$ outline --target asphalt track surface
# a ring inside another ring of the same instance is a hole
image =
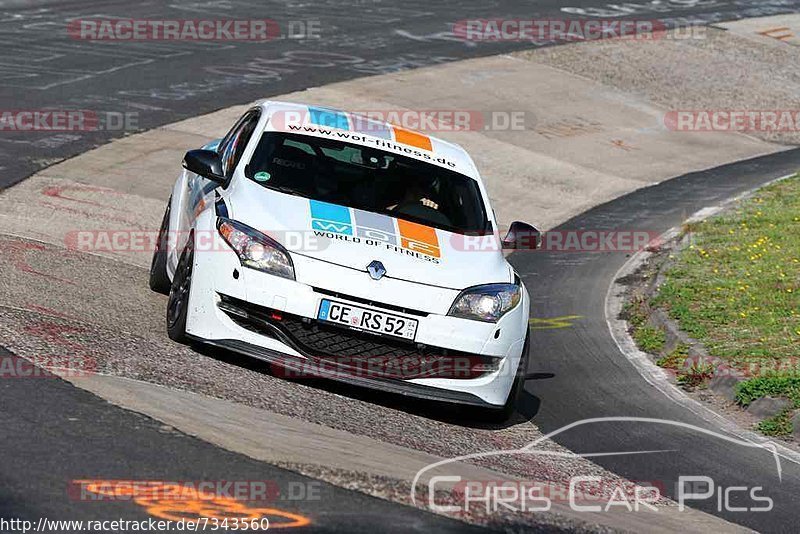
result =
[[[260,0],[107,1],[0,0],[0,110],[87,110],[97,114],[101,124],[93,131],[37,132],[14,132],[4,129],[0,138],[0,188],[6,187],[55,162],[126,134],[141,131],[232,105],[333,82],[531,47],[531,42],[467,43],[451,34],[452,23],[469,18],[553,18],[660,19],[670,24],[719,21],[797,11],[800,1],[786,0],[640,0],[623,4],[596,0],[486,0],[401,1],[325,0],[310,2],[267,2]],[[68,20],[84,17],[155,19],[271,19],[277,21],[284,38],[265,42],[88,41],[71,38],[66,31]],[[293,38],[312,26],[319,31],[307,31],[320,38]]]
[[[450,24],[460,19],[483,17],[563,17],[564,6],[575,7],[570,17],[581,17],[580,10],[601,9],[629,18],[696,18],[709,22],[795,11],[800,2],[744,0],[732,1],[632,2],[622,11],[603,1],[554,2],[482,1],[405,2],[398,6],[357,0],[298,3],[230,2],[72,2],[0,1],[0,110],[85,109],[100,113],[133,114],[123,129],[69,132],[4,132],[0,140],[0,189],[17,182],[49,164],[121,136],[243,102],[331,82],[525,48],[532,43],[511,43],[470,46],[449,34]],[[130,503],[77,503],[67,498],[64,480],[94,471],[98,478],[213,479],[308,481],[302,477],[216,448],[196,440],[160,429],[157,423],[111,406],[59,380],[5,381],[2,386],[3,461],[0,517],[72,517],[78,506],[85,518],[147,517],[140,507]],[[589,416],[645,415],[705,424],[648,387],[617,351],[604,323],[603,302],[609,281],[626,258],[617,254],[560,257],[537,254],[512,258],[527,279],[539,316],[583,315],[570,329],[537,331],[531,373],[552,377],[528,382],[532,396],[525,408],[545,432]],[[693,502],[694,506],[760,530],[786,531],[798,514],[791,506],[798,489],[796,466],[787,465],[782,484],[777,484],[771,457],[761,452],[745,451],[690,432],[608,422],[601,431],[579,429],[556,439],[578,453],[646,449],[674,449],[673,454],[599,458],[600,464],[635,480],[662,481],[668,490],[679,474],[708,475],[725,487],[764,479],[777,508],[769,514],[725,513]],[[675,225],[688,213],[797,168],[800,158],[794,152],[674,180],[609,203],[564,224],[562,228],[642,228],[659,231]],[[65,35],[66,20],[91,16],[130,18],[264,18],[320,22],[321,39],[281,39],[266,44],[161,42],[119,43],[76,41]],[[316,503],[288,503],[288,507],[312,518],[315,529],[349,531],[416,525],[438,531],[452,527],[451,521],[323,484],[325,498]]]
[[[532,296],[532,308],[539,317],[582,316],[565,328],[536,330],[532,335],[530,375],[544,378],[527,381],[528,416],[547,434],[568,424],[590,418],[613,417],[641,417],[683,422],[714,431],[714,427],[648,384],[620,351],[609,333],[605,313],[605,299],[610,284],[629,255],[623,252],[576,253],[522,252],[512,255],[510,260],[523,278]],[[731,511],[714,498],[686,503],[693,507],[763,532],[797,532],[800,465],[782,460],[783,476],[780,482],[773,455],[764,450],[745,447],[691,429],[652,423],[611,421],[582,425],[555,437],[555,441],[580,454],[631,451],[666,451],[652,454],[593,457],[594,462],[633,481],[650,481],[675,499],[679,476],[709,476],[718,488],[763,486],[763,493],[774,500],[774,509],[768,512]],[[661,233],[680,224],[694,212],[733,197],[768,181],[797,171],[800,166],[800,149],[793,150],[682,176],[630,194],[590,210],[560,225],[555,230],[643,230]],[[730,501],[731,507],[757,507],[761,505],[740,493]]]
[[[257,497],[237,499],[241,506],[259,510],[276,527],[280,524],[297,524],[303,532],[476,532],[485,530],[414,508],[393,503],[334,486],[227,451],[173,430],[149,418],[114,406],[47,373],[34,379],[8,379],[0,381],[0,423],[4,461],[0,463],[0,518],[28,520],[37,525],[40,519],[97,521],[167,519],[171,516],[194,517],[187,511],[192,495],[185,493],[186,501],[173,500],[168,511],[154,512],[149,503],[138,503],[121,495],[119,499],[103,498],[71,481],[90,480],[105,481],[109,489],[114,481],[152,481],[196,484],[203,481],[244,483],[242,497]],[[80,531],[76,528],[55,528],[42,531],[63,532]],[[217,485],[222,496],[235,495],[234,491]],[[15,357],[0,349],[0,359]],[[211,516],[225,517],[220,510]]]

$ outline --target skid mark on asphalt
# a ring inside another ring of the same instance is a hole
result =
[[[51,316],[63,319],[69,320],[73,320],[77,319],[77,318],[61,312],[52,309],[45,306],[41,306],[36,304],[27,303],[23,305],[24,310],[25,309],[48,316]]]
[[[26,350],[17,355],[0,357],[0,378],[53,377],[52,372],[56,375],[77,377],[95,373],[97,369],[97,359],[91,356],[87,344],[97,335],[87,328],[56,320],[49,320],[34,314],[27,320],[14,325],[29,345],[42,350]],[[3,343],[12,341],[4,336]]]
[[[24,327],[24,331],[29,334],[39,337],[55,345],[60,345],[67,349],[74,351],[83,349],[83,345],[72,340],[66,335],[86,332],[85,329],[46,321],[42,321],[31,325]]]
[[[59,277],[34,269],[28,262],[26,256],[28,251],[45,251],[46,247],[40,244],[29,242],[6,240],[0,241],[0,250],[3,250],[11,260],[12,265],[17,271],[43,277],[58,282],[72,285],[76,285],[73,281]]]
[[[66,206],[59,203],[47,201],[40,201],[40,204],[54,209],[66,211],[90,219],[111,220],[141,228],[141,217],[137,212],[126,209],[120,206],[102,202],[97,200],[108,200],[108,197],[116,198],[123,202],[128,201],[130,196],[109,188],[75,183],[64,183],[66,184],[50,185],[41,188],[41,195],[50,198],[91,207],[97,208],[101,211],[90,211]],[[67,193],[82,193],[85,198],[80,198]],[[130,216],[108,214],[109,211],[113,213],[130,214]]]
[[[56,246],[8,236],[0,236],[0,268],[9,275],[0,279],[0,305],[16,309],[26,309],[38,315],[95,325],[143,335],[149,339],[162,337],[163,298],[150,292],[147,287],[147,271],[130,265],[90,254],[73,251]]]
[[[86,210],[82,210],[46,201],[40,201],[39,204],[46,207],[80,216],[86,219],[92,219],[102,221],[106,221],[110,220],[120,223],[133,225],[137,228],[142,228],[139,222],[132,218],[127,218],[100,213],[92,212]]]
[[[96,337],[87,328],[53,322],[48,320],[37,318],[30,324],[24,326],[22,330],[26,334],[38,339],[51,349],[51,354],[47,355],[37,354],[32,361],[39,367],[55,373],[77,377],[97,372],[97,360],[90,355],[90,350],[83,342],[79,341],[81,337],[85,338]]]
[[[118,230],[147,229],[157,232],[164,202],[144,198],[105,187],[88,185],[52,177],[34,177],[14,188],[0,193],[5,208],[0,215],[0,232],[17,239],[29,239],[69,247],[68,237],[83,232],[89,235],[106,235]],[[91,249],[85,252],[117,258],[144,266],[149,264],[150,251],[129,250],[97,251]],[[39,243],[25,247],[41,249]],[[48,269],[39,272],[50,274]],[[137,210],[128,209],[135,206]]]
[[[210,384],[222,366],[213,360],[206,363],[206,373],[190,372],[186,370],[192,359],[197,359],[198,355],[185,347],[172,344],[155,326],[149,336],[146,332],[134,333],[125,331],[124,326],[92,323],[93,317],[89,316],[82,320],[67,320],[50,315],[44,316],[38,310],[0,305],[0,343],[18,356],[57,376],[68,378],[78,378],[100,375],[120,376],[153,382],[155,374],[168,373],[172,378],[168,381],[161,381],[161,385],[177,385],[183,388],[197,387],[199,383]],[[26,376],[22,371],[16,375],[14,367],[4,376]]]
[[[0,216],[0,233],[56,244],[73,252],[78,252],[76,244],[87,243],[87,247],[81,247],[79,251],[116,259],[145,267],[149,265],[152,249],[145,246],[134,246],[135,236],[157,234],[163,209],[163,201],[144,198],[105,187],[93,186],[53,177],[34,177],[0,195],[4,203],[4,209]],[[117,234],[123,236],[127,240],[113,247],[99,247],[98,240]]]
[[[71,184],[53,185],[44,187],[41,191],[42,195],[88,205],[133,213],[132,211],[86,199],[77,198],[65,195],[65,192],[69,191],[84,192],[102,195],[123,196],[123,194],[112,189],[103,187],[73,183]]]

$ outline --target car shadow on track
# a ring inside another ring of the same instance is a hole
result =
[[[272,376],[279,379],[300,384],[357,400],[405,412],[410,414],[464,427],[480,429],[502,429],[528,422],[534,418],[539,411],[541,400],[530,391],[536,390],[534,382],[555,377],[552,373],[526,373],[526,384],[518,399],[515,413],[504,422],[489,421],[476,409],[471,407],[432,401],[356,386],[322,378],[294,378],[278,377],[272,371],[270,364],[261,360],[209,345],[195,345],[191,348],[198,353],[225,363]]]

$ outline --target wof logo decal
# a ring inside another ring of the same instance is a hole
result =
[[[369,245],[381,245],[396,251],[414,255],[418,254],[425,258],[438,263],[440,256],[440,247],[435,229],[415,223],[378,214],[315,200],[310,200],[312,230],[332,233],[351,237],[354,242],[362,242]]]

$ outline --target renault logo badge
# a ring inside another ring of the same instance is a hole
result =
[[[367,270],[370,276],[374,280],[379,280],[386,274],[386,270],[384,266],[380,261],[374,260],[367,266]]]

